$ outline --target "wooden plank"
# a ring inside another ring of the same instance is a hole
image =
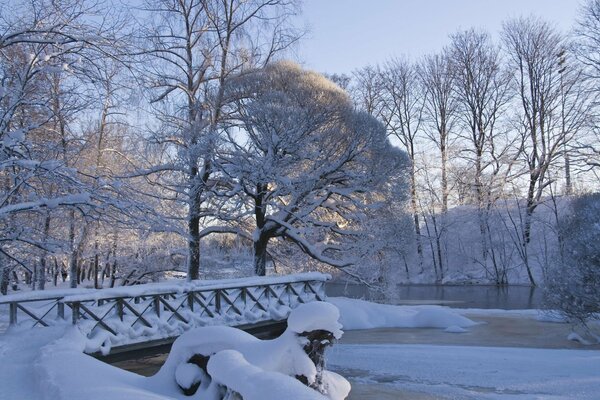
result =
[[[58,301],[57,306],[57,316],[62,319],[65,319],[64,314],[64,303],[60,301]]]
[[[80,316],[79,307],[80,303],[79,302],[75,302],[73,303],[67,303],[65,304],[69,305],[72,310],[72,324],[75,325],[76,325],[78,321]]]
[[[291,291],[296,295],[300,303],[305,303],[305,301],[302,297],[294,288],[292,284],[289,284],[288,286]]]
[[[111,333],[116,336],[118,334],[100,318],[95,314],[87,307],[83,304],[79,302],[79,307],[83,310],[98,323],[91,329],[93,329],[98,325],[102,326],[103,328]],[[114,306],[109,309],[110,312]],[[108,312],[104,315],[107,316]]]
[[[187,321],[184,317],[180,315],[176,309],[172,307],[169,303],[160,297],[158,297],[159,301],[169,310],[174,314],[166,321],[168,321],[174,316],[175,316],[183,322],[187,324],[190,321]]]
[[[317,281],[306,281],[305,283],[306,287],[310,289],[315,295],[316,299],[320,301],[324,301],[324,299],[319,292],[319,290],[315,290],[312,286],[312,282],[321,283]]]
[[[17,307],[18,303],[16,302],[13,302],[9,303],[10,322],[8,323],[11,325],[16,325],[17,321]]]
[[[247,291],[246,293],[248,297],[249,297],[254,301],[256,305],[264,311],[266,312],[267,310],[267,308],[261,304],[259,300],[250,292],[252,291]],[[260,296],[259,297],[260,299]]]
[[[193,301],[197,302],[202,308],[206,313],[208,315],[212,318],[214,318],[215,314],[211,311],[208,305],[205,301],[201,299],[196,296],[197,292],[191,292]]]
[[[152,327],[152,325],[142,316],[143,312],[139,313],[135,308],[131,306],[128,302],[124,301],[122,304],[133,313],[133,314],[137,316],[137,319],[131,324],[132,328],[138,320],[148,327]],[[144,312],[150,307],[150,303],[144,310]]]
[[[43,324],[43,320],[50,312],[51,311],[57,306],[57,303],[55,303],[38,319],[40,320],[33,325],[34,328],[37,324],[39,322]],[[43,326],[47,326],[49,325],[45,325]]]
[[[240,296],[236,296],[236,297],[233,301],[227,296],[229,295],[225,293],[221,293],[221,297],[230,305],[230,309],[233,308],[235,312],[239,315],[243,315],[243,314],[240,310],[234,303],[236,299]]]
[[[36,315],[32,312],[26,309],[25,307],[18,303],[16,303],[18,308],[20,309],[32,318],[37,321],[34,325],[35,326],[38,322],[45,327],[48,327],[49,325],[43,321]]]
[[[280,305],[286,306],[287,304],[282,301],[284,300],[281,300],[280,295],[275,292],[271,286],[266,286],[268,291],[272,294]],[[284,291],[281,293],[285,292],[285,288]]]

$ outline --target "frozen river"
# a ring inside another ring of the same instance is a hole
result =
[[[393,304],[436,304],[459,308],[508,309],[506,310],[529,309],[541,308],[543,300],[543,290],[535,287],[516,285],[503,286],[487,285],[441,285],[421,284],[397,285],[394,290],[387,289],[385,297],[380,291],[371,289],[364,285],[336,283],[327,283],[326,290],[328,296],[342,296],[354,298],[360,298]]]

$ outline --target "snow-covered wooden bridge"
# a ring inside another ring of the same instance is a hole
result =
[[[283,276],[247,278],[213,281],[169,282],[99,290],[87,289],[52,290],[14,294],[0,298],[0,306],[9,308],[9,325],[15,329],[73,323],[90,339],[89,352],[117,353],[165,345],[170,343],[182,333],[192,328],[209,325],[225,325],[239,327],[250,331],[282,324],[292,309],[303,303],[325,299],[324,286],[330,276],[316,272]]]

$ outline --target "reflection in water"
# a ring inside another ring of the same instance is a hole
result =
[[[358,298],[391,304],[439,304],[462,308],[505,309],[527,309],[542,308],[542,290],[535,287],[526,286],[462,285],[398,285],[394,288],[388,288],[384,290],[380,288],[369,288],[365,285],[337,283],[327,283],[326,289],[327,296],[344,296],[354,298]]]

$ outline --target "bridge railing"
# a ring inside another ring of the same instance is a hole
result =
[[[177,336],[186,330],[194,327],[214,324],[235,326],[264,321],[285,319],[290,310],[302,303],[325,299],[324,286],[330,276],[316,273],[283,276],[224,280],[153,284],[98,290],[51,291],[7,296],[0,298],[0,304],[9,305],[9,325],[47,326],[70,322],[77,325],[90,337],[109,337],[112,345],[134,343],[149,337],[162,338]]]

